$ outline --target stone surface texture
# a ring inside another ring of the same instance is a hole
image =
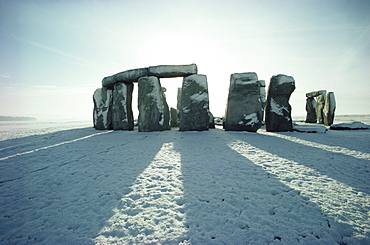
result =
[[[112,125],[114,130],[134,130],[134,121],[132,109],[132,101],[133,83],[123,83],[122,82],[114,84],[113,95],[113,106]]]
[[[178,115],[179,111],[176,109],[171,107],[170,110],[170,126],[173,127],[178,127],[179,125],[179,120]]]
[[[308,123],[315,123],[317,122],[316,109],[316,102],[315,98],[311,97],[307,97],[306,100],[306,109],[307,115],[306,113],[306,118],[305,122]]]
[[[324,124],[324,112],[323,112],[325,105],[326,97],[326,93],[322,94],[321,94],[316,97],[316,110],[317,122],[320,124]]]
[[[179,128],[180,131],[203,131],[209,129],[209,107],[208,88],[207,79],[206,75],[189,75],[191,76],[184,77],[182,87],[181,102]]]
[[[326,96],[325,105],[323,111],[324,121],[324,125],[329,126],[333,124],[334,120],[334,115],[336,107],[336,104],[334,92],[328,92]]]
[[[315,91],[306,93],[306,97],[308,98],[312,97],[310,98],[316,97],[323,94],[326,94],[326,90],[317,90],[319,91]]]
[[[293,77],[285,75],[280,74],[274,76],[271,78],[267,97],[265,113],[265,120],[266,130],[272,132],[293,131],[293,128],[291,114],[291,105],[289,104],[289,100],[291,95],[295,89],[295,81]]]
[[[189,65],[168,65],[150,66],[148,70],[149,74],[147,75],[151,76],[155,76],[161,78],[182,77],[188,76],[190,75],[197,74],[197,68],[196,64],[191,64]]]
[[[93,115],[94,119],[94,128],[100,130],[112,129],[112,94],[113,94],[111,89],[109,89],[102,87],[104,88],[100,88],[96,89],[93,95],[94,109]]]
[[[226,117],[224,125],[224,129],[228,131],[245,131],[256,132],[261,127],[263,118],[263,110],[261,98],[261,87],[265,84],[263,80],[257,80],[257,74],[253,72],[247,73],[236,73],[231,75],[228,99],[226,111]]]
[[[151,76],[155,76],[159,78],[182,77],[188,76],[197,73],[197,68],[196,64],[192,64],[188,65],[168,65],[152,66],[144,68],[140,68],[123,71],[108,77],[104,77],[102,81],[102,87],[113,87],[115,83],[120,82],[136,82],[142,77]]]
[[[167,103],[158,78],[153,76],[143,77],[138,80],[138,107],[139,111],[138,124],[138,131],[142,132],[161,131],[170,129],[169,120],[170,119],[169,110]]]

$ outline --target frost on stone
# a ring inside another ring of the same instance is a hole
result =
[[[284,114],[283,110],[284,111],[289,112],[289,111],[286,107],[279,105],[272,97],[270,102],[271,108],[271,112],[272,112],[278,115],[283,116]]]
[[[194,94],[191,96],[190,97],[191,101],[194,103],[200,102],[203,101],[208,101],[208,94],[204,92],[199,92],[201,93]]]
[[[259,123],[259,119],[258,118],[257,113],[250,113],[252,114],[244,115],[244,120],[239,122],[238,124],[241,125],[248,125],[252,126],[257,123]]]

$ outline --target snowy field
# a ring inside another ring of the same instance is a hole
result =
[[[338,131],[331,130],[317,134],[293,132],[269,133],[262,129],[256,133],[224,131],[218,128],[203,132],[180,132],[174,128],[170,131],[149,133],[133,131],[95,131],[88,122],[41,123],[37,122],[0,122],[0,244],[370,244],[370,130]],[[369,125],[369,116],[356,119]],[[353,118],[341,117],[339,122],[350,122]]]

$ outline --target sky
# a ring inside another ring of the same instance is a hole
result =
[[[13,116],[58,117],[92,120],[93,103],[92,96],[95,89],[101,87],[102,78],[125,70],[158,65],[178,65],[195,63],[198,67],[198,73],[207,75],[211,112],[216,116],[223,116],[226,106],[231,73],[256,72],[259,79],[265,80],[267,85],[273,75],[284,74],[294,77],[297,86],[290,99],[293,116],[305,116],[305,93],[324,89],[335,93],[338,114],[370,114],[370,80],[370,1],[320,0],[295,0],[239,0],[228,1],[208,0],[199,1],[141,0],[134,1],[80,0],[50,1],[42,0],[0,0],[0,115]],[[182,85],[182,78],[161,79],[162,86],[167,88],[166,96],[169,106],[176,107],[177,88]],[[137,117],[137,86],[134,87],[133,108]]]

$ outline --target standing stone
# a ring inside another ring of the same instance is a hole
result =
[[[317,122],[316,109],[316,100],[312,97],[308,97],[306,100],[306,113],[307,111],[306,119],[305,123],[315,123]]]
[[[170,110],[170,126],[173,127],[178,127],[179,123],[178,114],[178,110],[174,108],[171,107]]]
[[[209,128],[214,129],[215,127],[214,117],[212,113],[209,111],[208,110],[209,120]]]
[[[143,77],[138,80],[138,107],[139,111],[138,124],[138,131],[142,132],[161,131],[170,129],[169,120],[170,116],[168,106],[158,78],[153,76]]]
[[[326,97],[326,93],[322,94],[321,94],[316,97],[317,102],[316,105],[316,112],[317,120],[319,124],[324,124],[324,112],[323,112],[325,104]]]
[[[207,79],[206,75],[191,75],[184,78],[182,86],[181,102],[179,128],[180,131],[203,131],[209,129],[209,105],[208,88]]]
[[[238,73],[232,74],[230,80],[230,84],[227,107],[226,112],[226,117],[224,125],[224,129],[227,131],[246,131],[255,132],[261,127],[262,123],[263,116],[263,112],[261,100],[261,89],[263,82],[257,80],[257,74],[253,72],[249,72],[247,73]]]
[[[181,98],[182,88],[178,88],[177,93],[177,110],[180,110],[181,106]]]
[[[132,108],[132,101],[133,83],[125,83],[119,82],[114,85],[113,96],[113,118],[112,122],[114,130],[134,130],[134,122]]]
[[[293,128],[291,114],[291,107],[289,103],[290,96],[295,89],[295,81],[293,77],[285,75],[280,74],[272,77],[270,81],[267,98],[266,104],[265,119],[266,130],[270,132],[293,131]]]
[[[261,121],[265,120],[264,119],[264,113],[266,102],[266,84],[264,80],[259,80],[259,83],[261,87],[260,88],[260,98],[262,109],[262,117]]]
[[[103,88],[99,88],[95,90],[93,97],[94,107],[94,128],[98,130],[101,130],[112,129],[112,90],[111,90],[104,87]]]
[[[329,126],[333,124],[334,120],[334,114],[336,107],[336,103],[335,99],[334,92],[328,92],[326,98],[325,105],[323,110],[324,120],[324,125]]]

